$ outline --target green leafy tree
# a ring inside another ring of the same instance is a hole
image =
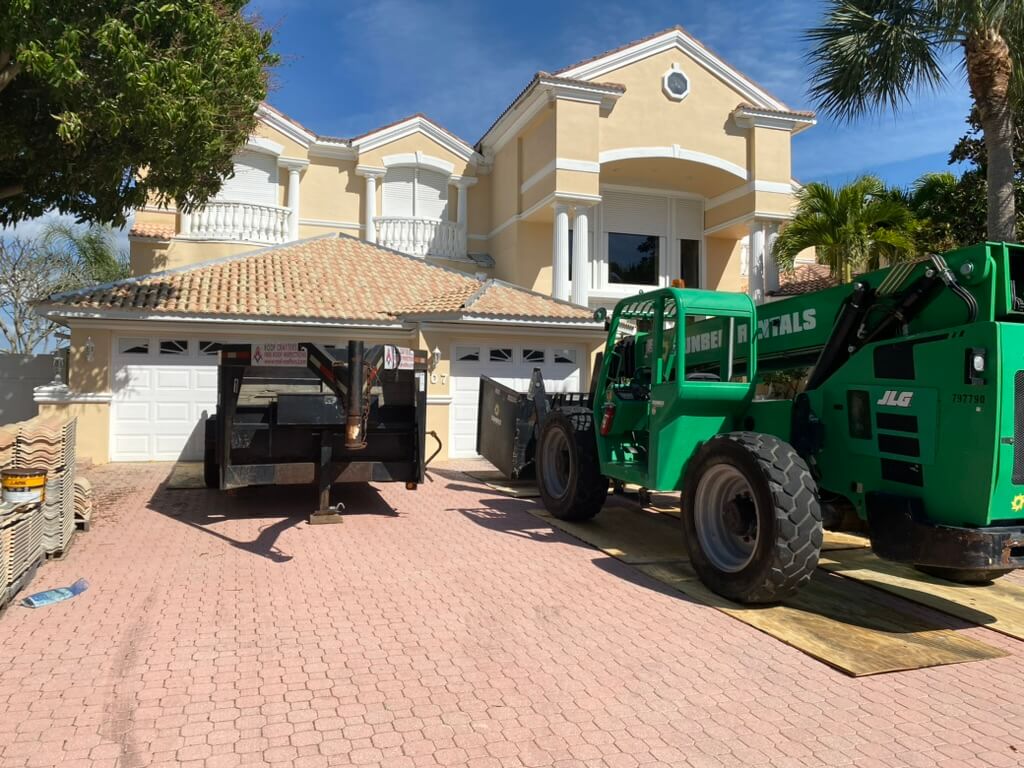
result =
[[[824,24],[805,33],[814,47],[810,56],[814,69],[811,92],[823,111],[841,119],[851,119],[861,113],[901,107],[916,87],[936,87],[946,80],[941,59],[951,51],[959,51],[983,134],[987,157],[987,231],[990,239],[1015,240],[1016,221],[1013,177],[1013,105],[1024,92],[1024,8],[1021,0],[830,0]]]
[[[783,229],[775,241],[772,254],[783,271],[792,270],[796,256],[806,249],[814,247],[818,262],[829,266],[832,274],[844,282],[849,282],[855,273],[873,269],[912,257],[915,252],[914,236],[916,227],[914,216],[904,202],[895,198],[879,178],[872,176],[863,176],[837,189],[821,182],[810,182],[796,193],[797,205],[793,218]]]
[[[219,190],[223,178],[233,171],[231,156],[255,128],[255,112],[267,89],[267,69],[278,61],[270,49],[271,36],[242,14],[243,0],[6,0],[0,4],[0,196],[0,225],[12,224],[54,209],[83,221],[123,224],[128,211],[149,202],[163,205],[173,200],[184,210],[194,210]]]
[[[985,222],[985,179],[975,171],[969,171],[959,178],[950,172],[926,173],[916,180],[904,197],[918,222],[916,237],[917,250],[921,253],[939,253],[983,241],[986,237]]]

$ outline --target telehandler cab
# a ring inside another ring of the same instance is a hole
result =
[[[540,372],[535,370],[530,395],[522,396],[487,378],[481,384],[479,451],[513,477],[534,471],[545,507],[557,518],[582,521],[599,513],[612,480],[662,492],[680,491],[683,534],[696,573],[709,587],[727,598],[748,603],[775,602],[795,592],[812,576],[822,545],[823,521],[851,508],[867,525],[873,550],[883,558],[908,563],[935,575],[962,583],[986,582],[1024,565],[1024,246],[988,243],[863,274],[850,284],[755,306],[747,295],[678,288],[657,289],[619,302],[607,322],[606,353],[593,376],[591,393],[546,395]],[[775,397],[765,383],[765,374],[796,369],[802,386],[796,396]]]

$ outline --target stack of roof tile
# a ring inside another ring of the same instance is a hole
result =
[[[87,531],[91,523],[92,503],[92,487],[90,482],[84,477],[76,477],[74,481],[74,518],[76,526]]]
[[[31,581],[43,557],[43,534],[44,520],[37,504],[18,504],[0,503],[0,607],[4,606],[22,589]]]
[[[14,460],[14,448],[16,443],[17,433],[15,427],[0,427],[0,468],[6,468],[12,465]]]
[[[17,430],[13,453],[13,464],[14,468],[43,470],[47,473],[45,500],[42,506],[43,550],[49,555],[61,555],[69,548],[75,529],[74,498],[76,419],[66,420],[57,417],[37,417],[8,427],[6,431]]]

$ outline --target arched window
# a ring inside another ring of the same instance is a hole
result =
[[[382,197],[382,216],[387,217],[405,217],[412,218],[448,220],[448,176],[438,171],[408,166],[390,167],[384,175]]]

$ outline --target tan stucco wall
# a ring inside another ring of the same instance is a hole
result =
[[[254,135],[261,138],[266,138],[283,146],[282,156],[303,159],[308,157],[308,151],[292,139],[263,122],[258,121]]]
[[[750,129],[751,137],[750,144],[751,148],[750,167],[754,178],[765,181],[789,183],[792,177],[791,158],[791,134],[787,131],[761,127]]]
[[[68,381],[68,386],[73,392],[86,393],[107,393],[111,390],[110,368],[112,339],[110,331],[102,328],[85,328],[71,327]],[[86,347],[90,337],[94,346],[92,360],[87,359]]]
[[[312,219],[358,223],[363,222],[362,200],[366,188],[365,179],[355,174],[356,162],[330,158],[314,157],[311,163],[302,173],[300,188],[300,220]]]
[[[599,105],[561,99],[556,102],[556,151],[559,158],[597,162],[598,158],[600,129],[599,122]]]
[[[739,217],[752,214],[756,209],[756,200],[754,191],[742,197],[716,206],[705,211],[705,227],[709,228],[730,221]]]
[[[600,120],[600,150],[640,146],[667,146],[678,144],[683,147],[713,155],[745,167],[747,163],[747,133],[733,124],[730,114],[745,98],[680,51],[674,50],[660,53],[601,76],[602,81],[620,83],[626,87],[626,93],[619,100],[608,117]],[[690,92],[680,103],[667,98],[662,90],[662,77],[673,63],[678,63],[690,81]]]
[[[39,404],[39,414],[44,417],[53,416],[64,419],[78,418],[75,439],[76,447],[76,461],[81,462],[90,462],[97,465],[107,463],[109,455],[109,439],[110,405],[106,403],[69,403],[65,404]]]
[[[555,157],[556,145],[556,124],[555,111],[550,105],[542,111],[519,135],[522,157],[521,167],[522,181],[529,179],[544,168]]]
[[[742,248],[741,241],[728,238],[709,237],[705,239],[707,251],[706,263],[707,275],[707,287],[714,290],[727,291],[743,291],[743,279],[741,275],[741,268]]]
[[[512,139],[495,154],[491,176],[491,229],[497,228],[502,225],[510,218],[519,212],[519,187],[523,180],[518,165],[518,142]]]
[[[383,158],[389,155],[421,151],[428,155],[453,163],[455,175],[475,175],[472,168],[464,160],[440,145],[424,134],[414,134],[391,142],[375,149],[359,153],[359,164],[364,165],[383,167]]]
[[[148,239],[131,239],[130,244],[130,266],[132,275],[142,275],[257,250],[268,246],[249,243],[174,239],[168,242]],[[324,234],[327,230],[320,229],[311,234]]]
[[[491,204],[492,174],[477,176],[477,182],[469,189],[467,199],[468,234],[486,236],[490,234],[492,228],[491,221]],[[476,250],[485,251],[487,246],[477,244]],[[474,251],[473,241],[470,241],[470,251]]]

